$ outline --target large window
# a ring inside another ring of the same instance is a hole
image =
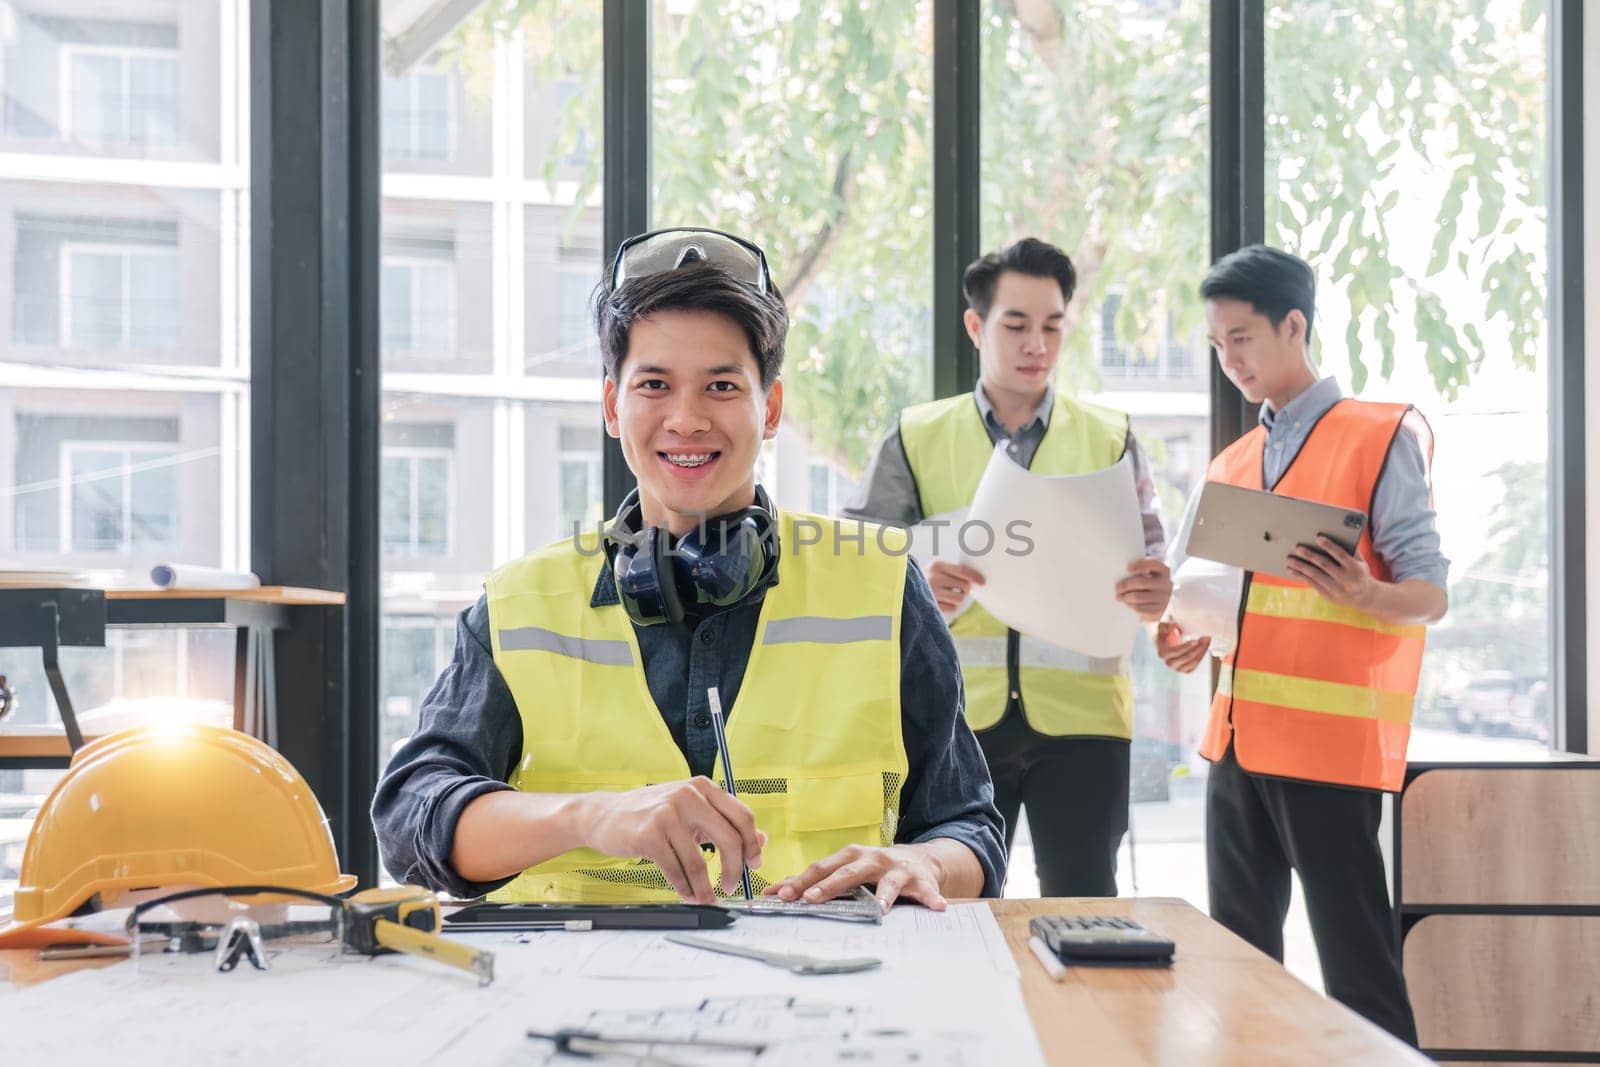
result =
[[[1312,262],[1319,280],[1314,349],[1322,373],[1336,377],[1349,395],[1414,404],[1426,416],[1434,435],[1433,488],[1444,552],[1450,559],[1450,613],[1429,632],[1412,745],[1414,757],[1539,752],[1551,738],[1549,587],[1547,260],[1547,21],[1543,2],[1483,5],[1453,0],[1419,6],[1367,1],[1339,8],[1349,31],[1328,36],[1329,5],[1315,3],[1272,10],[1267,35],[1267,181],[1269,238]]]
[[[1125,412],[1151,467],[1165,527],[1174,532],[1188,494],[1204,477],[1209,448],[1209,361],[1196,289],[1209,263],[1208,11],[1198,0],[1164,4],[1049,3],[1024,21],[1008,3],[985,4],[982,49],[982,241],[985,251],[1031,234],[1065,248],[1078,270],[1078,289],[1070,303],[1057,387]],[[1206,762],[1197,755],[1210,697],[1207,671],[1181,677],[1165,669],[1141,636],[1133,657],[1135,713],[1131,784],[1133,829],[1119,864],[1119,887],[1148,894],[1171,894],[1204,903],[1203,814]],[[1019,829],[1007,892],[1026,896],[1038,894],[1026,822]]]
[[[384,193],[380,307],[383,371],[381,728],[379,761],[415,727],[422,700],[451,655],[456,616],[478,598],[487,572],[599,517],[601,506],[600,364],[585,306],[600,271],[600,1],[530,6],[528,14],[507,22],[502,5],[485,4],[432,27],[430,38],[385,53],[383,120]],[[384,16],[410,21],[401,4],[384,4]],[[411,67],[397,65],[400,51],[427,57]]]
[[[0,3],[0,334],[8,341],[0,365],[0,575],[43,570],[104,585],[139,582],[158,561],[237,569],[249,568],[249,250],[243,236],[248,217],[248,5],[241,0],[181,4],[152,0],[92,5],[14,0]],[[90,736],[139,722],[187,719],[231,723],[235,642],[232,630],[111,630],[104,649],[63,649],[60,663],[81,724]],[[36,649],[0,649],[0,673],[17,693],[17,708],[0,726],[0,752],[18,735],[60,734],[60,722]],[[0,911],[7,907],[29,821],[59,772],[0,768]]]

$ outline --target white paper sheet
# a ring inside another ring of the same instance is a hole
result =
[[[959,530],[967,520],[969,510],[964,508],[929,517],[911,527],[909,531],[911,539],[910,552],[924,570],[936,559],[959,563],[961,553],[958,541]]]
[[[1050,476],[1031,473],[1010,458],[1003,443],[996,445],[968,513],[968,525],[981,522],[993,533],[993,547],[978,553],[984,539],[976,532],[969,532],[959,561],[983,574],[986,582],[973,591],[977,602],[1010,627],[1022,633],[1090,657],[1115,658],[1129,655],[1140,624],[1135,612],[1115,600],[1115,584],[1128,575],[1128,565],[1144,557],[1144,541],[1131,460],[1126,456],[1110,468],[1084,475]]]
[[[933,561],[960,562],[961,552],[959,541],[961,530],[968,518],[968,509],[963,508],[928,517],[910,528],[910,552],[926,577]],[[945,617],[949,622],[968,608],[972,601],[970,592],[953,613]]]
[[[802,919],[742,917],[730,931],[753,943],[800,946],[814,954],[874,953],[884,959],[883,969],[852,975],[801,977],[754,962],[708,953],[687,968],[649,945],[663,943],[659,934],[641,931],[536,934],[482,933],[463,938],[496,952],[496,982],[481,989],[470,976],[409,956],[347,957],[312,970],[214,972],[180,979],[142,974],[127,962],[0,994],[0,1032],[7,1063],[96,1063],[113,1054],[120,1067],[164,1067],[189,1062],[237,1065],[432,1065],[564,1064],[576,1062],[525,1036],[529,1028],[589,1027],[650,1033],[758,1037],[773,1044],[764,1055],[674,1054],[663,1045],[656,1054],[692,1063],[746,1067],[798,1064],[918,1063],[965,1067],[1002,1063],[1030,1066],[1044,1062],[1020,993],[1015,965],[987,905],[953,905],[943,914],[897,907],[882,927]],[[596,958],[633,966],[632,981],[589,976]]]

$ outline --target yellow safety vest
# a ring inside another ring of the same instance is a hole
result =
[[[739,795],[769,838],[753,883],[763,888],[850,844],[892,845],[907,768],[900,709],[900,638],[907,544],[902,531],[780,511],[780,580],[765,592],[752,651],[725,731]],[[522,720],[523,752],[509,782],[518,789],[539,793],[626,791],[690,777],[690,769],[650,694],[634,628],[621,605],[590,606],[601,561],[561,541],[494,571],[485,581],[494,661],[510,688]],[[490,897],[495,900],[629,902],[677,899],[656,864],[583,848],[531,867]],[[719,879],[718,860],[708,852],[711,882]],[[719,760],[713,778],[726,780]]]
[[[965,682],[967,719],[975,731],[993,727],[1003,718],[1009,692],[1015,692],[1030,726],[1043,735],[1131,738],[1133,709],[1131,685],[1126,658],[1102,659],[1085,656],[1019,633],[1017,640],[1017,679],[1010,679],[1007,658],[1011,630],[975,602],[950,622]],[[923,514],[929,518],[970,506],[994,448],[973,393],[905,409],[900,420],[901,441],[917,485]],[[1124,414],[1057,395],[1047,428],[1029,468],[1037,474],[1054,475],[1089,473],[1119,462],[1126,448],[1129,421]]]

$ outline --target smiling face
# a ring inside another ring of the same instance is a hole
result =
[[[984,318],[970,308],[963,318],[971,339],[979,351],[982,382],[993,401],[1002,396],[1019,399],[1040,397],[1051,380],[1060,356],[1066,303],[1060,284],[1054,277],[1036,277],[1007,269],[998,277],[988,317]]]
[[[1306,349],[1306,320],[1302,312],[1292,308],[1276,326],[1249,301],[1220,297],[1207,300],[1205,305],[1209,341],[1217,353],[1219,366],[1251,404],[1268,403],[1274,411],[1280,410],[1297,395],[1316,381],[1316,374],[1309,361]]]
[[[660,311],[636,320],[629,331],[628,348],[615,379],[606,378],[602,405],[608,434],[619,439],[626,461],[637,479],[643,522],[683,535],[701,522],[754,503],[754,469],[762,441],[775,437],[783,405],[780,381],[763,391],[758,363],[740,326],[725,315],[699,311]]]

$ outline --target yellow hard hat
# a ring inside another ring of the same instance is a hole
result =
[[[111,906],[123,891],[171,886],[271,885],[335,894],[354,888],[356,877],[341,873],[326,818],[307,783],[286,759],[263,742],[233,730],[196,724],[133,727],[100,738],[75,753],[67,772],[44,801],[28,837],[15,896],[14,926],[0,931],[0,947],[38,939],[17,937],[29,929],[67,917],[97,896],[99,906]]]

